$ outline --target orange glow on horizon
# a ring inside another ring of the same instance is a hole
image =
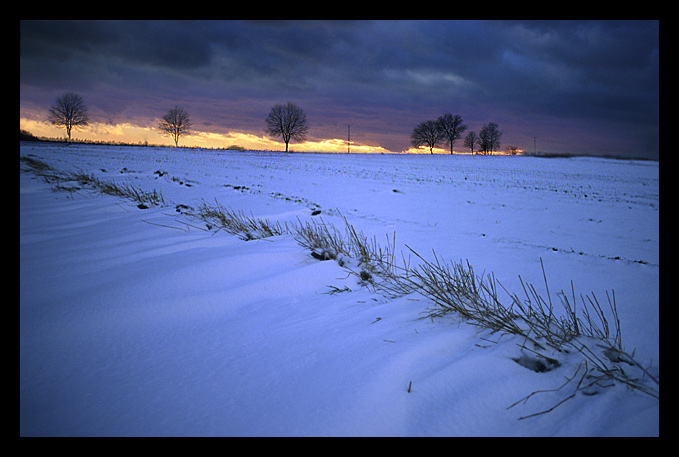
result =
[[[158,129],[125,123],[119,124],[91,123],[85,127],[72,132],[73,141],[89,141],[93,142],[167,146],[175,146],[171,138],[160,134]],[[278,151],[286,150],[283,142],[265,135],[260,136],[250,133],[236,132],[222,133],[194,131],[180,138],[179,145],[186,147],[195,147],[211,149],[225,149],[237,147],[247,150]],[[305,141],[301,143],[291,142],[289,148],[291,152],[347,153],[347,143],[345,139],[333,138],[314,141]],[[20,117],[20,129],[25,130],[37,137],[53,139],[66,139],[65,129],[53,125],[45,121],[37,121]],[[374,146],[351,142],[349,149],[351,153],[404,154],[431,154],[427,146],[413,147],[400,151],[390,151],[381,146]],[[435,155],[451,155],[448,149],[437,147],[432,150]],[[494,151],[492,155],[512,155],[507,151]],[[473,155],[469,152],[454,151],[454,155]],[[522,155],[524,150],[517,150],[515,155]]]
[[[523,155],[524,151],[519,149],[517,149],[515,154],[511,154],[510,152],[504,150],[496,151],[486,154],[476,151],[472,153],[468,151],[464,152],[465,151],[454,150],[452,155]],[[406,150],[402,151],[403,154],[415,154],[432,155],[428,146],[421,146],[416,148],[412,147]],[[451,155],[449,149],[444,149],[436,146],[433,150],[433,155]]]
[[[85,127],[73,131],[72,136],[74,141],[84,141],[173,146],[172,139],[159,133],[157,129],[124,123],[120,124],[91,123]],[[230,132],[226,134],[193,130],[179,140],[179,146],[224,149],[231,147],[237,147],[249,150],[281,151],[286,148],[282,141],[264,135],[260,136],[251,133],[235,132]],[[306,141],[301,143],[291,142],[289,148],[291,152],[308,152],[347,153],[347,147],[346,140],[334,138],[317,141]],[[66,134],[64,129],[46,122],[20,118],[20,129],[25,130],[37,137],[56,139],[66,139]],[[364,145],[352,142],[350,146],[351,153],[393,153],[383,147]]]

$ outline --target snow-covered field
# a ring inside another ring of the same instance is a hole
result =
[[[535,391],[558,389],[577,369],[565,359],[559,369],[535,373],[513,361],[523,353],[520,340],[473,327],[454,315],[425,318],[433,303],[416,293],[391,299],[363,285],[336,262],[316,260],[289,235],[246,241],[191,219],[176,210],[178,204],[194,207],[203,200],[272,221],[321,220],[343,229],[342,215],[357,229],[385,244],[395,233],[397,250],[408,254],[408,246],[427,259],[468,260],[477,273],[491,273],[512,293],[522,292],[519,276],[544,291],[541,258],[553,298],[560,289],[603,297],[614,289],[624,348],[659,378],[659,162],[564,158],[246,153],[220,151],[21,143],[20,156],[42,160],[58,171],[80,171],[147,191],[159,190],[168,204],[140,210],[135,202],[86,190],[53,192],[53,185],[29,172],[20,172],[20,435],[86,436],[560,436],[659,435],[659,400],[621,385],[600,388],[595,396],[579,393],[550,412],[525,419],[517,419],[549,409],[574,392],[573,382],[559,391],[537,393],[524,402],[508,407]]]

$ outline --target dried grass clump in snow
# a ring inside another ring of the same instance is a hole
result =
[[[67,191],[72,192],[75,188],[62,185],[63,183],[70,182],[76,182],[83,186],[88,186],[92,189],[105,194],[114,196],[118,196],[135,201],[141,204],[146,203],[154,205],[165,205],[166,203],[161,193],[155,190],[149,192],[138,189],[129,183],[119,184],[112,181],[107,181],[97,178],[93,175],[89,175],[82,171],[70,172],[62,173],[55,170],[47,164],[37,159],[25,156],[21,156],[20,161],[28,167],[32,171],[44,179],[46,183],[54,184],[53,190],[58,191]]]
[[[259,219],[252,216],[248,217],[241,211],[237,212],[223,207],[215,200],[215,205],[209,205],[204,201],[196,208],[196,213],[192,214],[207,222],[211,223],[220,229],[239,236],[244,240],[259,239],[284,234],[287,230],[277,222],[272,222],[268,220]]]
[[[526,299],[508,292],[493,275],[476,275],[470,263],[441,262],[434,253],[434,262],[429,262],[411,250],[423,263],[408,271],[408,279],[399,278],[407,283],[411,289],[432,300],[437,308],[430,314],[439,316],[454,312],[471,324],[497,332],[520,336],[524,342],[521,346],[523,355],[514,359],[518,364],[537,372],[549,371],[562,366],[557,357],[568,357],[573,354],[581,355],[576,371],[557,391],[572,385],[573,393],[551,408],[520,419],[549,412],[578,393],[593,395],[600,388],[610,387],[617,382],[655,398],[659,398],[659,381],[631,355],[624,351],[614,292],[607,293],[608,314],[594,294],[582,296],[579,312],[576,307],[576,296],[571,282],[571,300],[562,290],[559,294],[563,313],[555,313],[543,265],[542,269],[547,300],[530,284],[525,284],[519,275]],[[498,286],[506,293],[509,303],[502,303],[498,294]],[[526,401],[538,392],[534,392],[521,400]]]

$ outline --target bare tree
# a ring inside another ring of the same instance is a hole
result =
[[[500,139],[503,133],[498,130],[498,126],[495,122],[490,122],[482,127],[480,131],[478,144],[483,152],[492,154],[493,150],[499,149],[500,144]]]
[[[508,145],[506,148],[509,154],[514,155],[515,155],[519,152],[519,148],[516,146],[512,145]]]
[[[49,122],[55,125],[63,126],[66,128],[69,144],[71,141],[71,133],[72,129],[87,125],[89,120],[87,109],[81,97],[75,93],[69,92],[56,99],[56,104],[50,107],[48,117]]]
[[[462,123],[462,119],[459,114],[453,115],[451,113],[447,113],[436,119],[437,126],[450,145],[450,154],[453,154],[453,147],[455,140],[460,139],[462,134],[468,127]]]
[[[429,120],[430,121],[425,121],[416,126],[411,135],[411,142],[415,147],[419,147],[425,145],[429,146],[431,155],[433,153],[433,148],[444,138],[443,134],[437,125],[437,121]]]
[[[470,131],[465,138],[464,143],[466,147],[470,148],[472,154],[474,153],[474,149],[479,139],[477,135],[474,131]]]
[[[273,106],[266,120],[268,133],[272,136],[277,137],[281,137],[285,143],[285,151],[288,152],[288,144],[291,139],[302,142],[305,139],[309,129],[304,111],[294,103],[290,102],[286,104],[277,104]]]
[[[176,106],[170,109],[167,114],[163,116],[158,128],[161,132],[161,134],[171,136],[174,140],[176,148],[178,144],[179,137],[187,134],[191,126],[189,115],[182,107]]]

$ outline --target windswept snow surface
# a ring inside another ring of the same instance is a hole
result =
[[[168,206],[139,209],[135,202],[83,189],[54,193],[53,185],[29,172],[20,172],[20,435],[25,436],[649,436],[659,435],[659,401],[619,384],[589,396],[580,393],[548,413],[521,420],[525,416],[551,408],[572,393],[574,386],[533,395],[524,403],[507,408],[532,392],[559,388],[578,368],[565,357],[560,368],[538,374],[513,361],[522,354],[521,341],[471,326],[455,316],[423,318],[433,304],[418,294],[388,299],[364,285],[335,262],[314,260],[290,235],[247,241],[181,215],[175,205],[195,206],[203,200],[274,221],[322,219],[343,231],[342,214],[355,228],[385,244],[396,233],[396,248],[407,256],[407,245],[428,259],[468,260],[477,273],[492,273],[510,292],[521,292],[518,275],[544,293],[541,258],[554,302],[559,290],[593,293],[606,303],[606,291],[614,290],[625,349],[659,378],[659,163],[588,158],[563,158],[246,153],[206,150],[22,143],[20,155],[40,159],[59,171],[77,171],[163,194]]]

